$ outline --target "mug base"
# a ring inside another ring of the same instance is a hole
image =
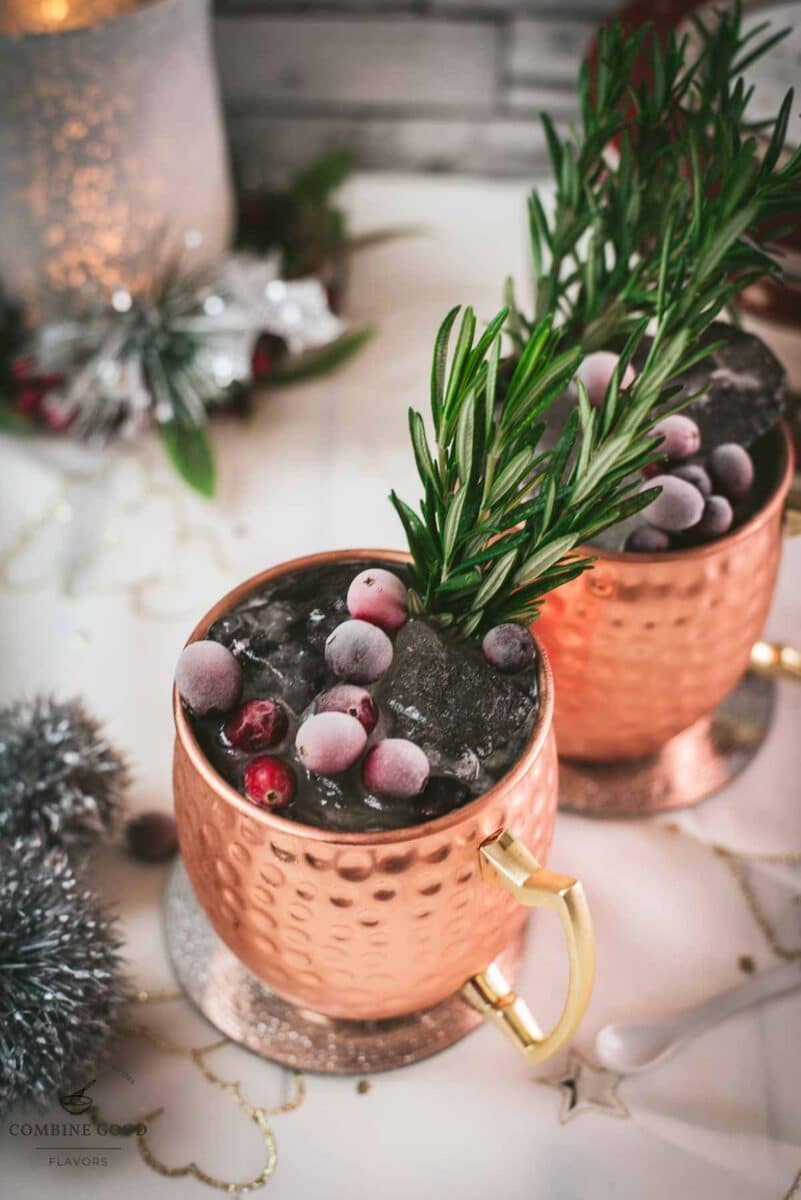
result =
[[[560,759],[559,776],[559,809],[599,817],[642,817],[697,804],[725,786],[740,773],[757,754],[772,723],[777,685],[773,679],[748,673],[714,711],[674,737],[655,754],[640,759],[607,763]]]
[[[168,953],[181,989],[212,1025],[235,1042],[265,1058],[299,1071],[338,1074],[364,1074],[392,1069],[416,1062],[443,1050],[479,1026],[484,1018],[457,993],[426,1010],[387,1020],[350,1020],[329,1017],[284,999],[251,973],[219,939],[196,899],[183,863],[179,858],[169,874],[164,901],[164,927]],[[523,957],[525,925],[496,960],[509,982],[514,983]]]

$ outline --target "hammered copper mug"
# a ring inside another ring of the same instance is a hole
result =
[[[549,596],[536,629],[550,655],[555,681],[555,725],[560,755],[566,759],[607,764],[636,759],[658,752],[669,740],[709,714],[733,690],[748,668],[772,603],[782,548],[784,512],[793,473],[793,452],[788,432],[784,426],[773,432],[776,468],[775,485],[758,512],[732,533],[699,547],[657,554],[619,553],[591,549],[597,556],[595,567]]]
[[[289,1001],[327,1016],[372,1021],[426,1010],[460,991],[465,1001],[494,1019],[531,1062],[542,1061],[557,1051],[574,1033],[588,1004],[594,976],[594,943],[589,913],[580,882],[544,868],[552,836],[557,804],[557,758],[553,726],[553,685],[547,657],[539,652],[539,710],[529,740],[513,768],[482,796],[442,817],[405,829],[373,833],[344,833],[300,824],[254,806],[221,778],[202,752],[178,697],[174,695],[175,726],[174,793],[181,853],[196,896],[221,940],[252,973]],[[566,1003],[553,1031],[543,1037],[524,1002],[515,994],[492,961],[520,935],[531,906],[556,910],[567,940],[570,971]],[[392,551],[357,550],[314,555],[285,563],[252,578],[229,593],[198,623],[189,640],[203,638],[212,623],[255,589],[282,574],[337,561],[406,562],[406,556]]]

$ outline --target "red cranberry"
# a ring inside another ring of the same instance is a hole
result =
[[[275,756],[263,755],[250,762],[245,771],[244,778],[245,790],[249,799],[258,806],[271,809],[279,809],[285,807],[292,799],[295,792],[296,782],[293,770],[288,764]]]
[[[367,734],[371,733],[378,721],[378,709],[372,696],[367,690],[351,684],[342,684],[335,686],[318,697],[315,707],[316,713],[333,712],[342,712],[354,717],[361,723]]]
[[[178,848],[176,822],[170,814],[156,811],[141,814],[131,819],[128,823],[125,831],[127,846],[131,855],[141,861],[149,863],[159,863],[167,861],[174,856]]]
[[[288,718],[285,710],[278,702],[268,699],[254,699],[241,706],[226,721],[223,731],[226,739],[233,747],[252,753],[267,749],[282,741],[288,731]]]

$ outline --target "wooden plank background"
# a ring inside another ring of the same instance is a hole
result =
[[[508,176],[527,175],[545,162],[543,140],[537,114],[544,107],[563,124],[576,115],[575,74],[598,22],[616,6],[613,0],[388,0],[217,0],[215,33],[224,102],[235,160],[246,185],[270,183],[326,148],[349,146],[363,167],[434,172],[465,172]]]

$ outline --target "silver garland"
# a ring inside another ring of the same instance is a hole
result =
[[[81,887],[64,853],[10,844],[0,847],[0,1116],[18,1105],[44,1105],[88,1083],[107,1050],[125,989],[118,953],[120,944],[114,921],[107,916],[92,893]]]
[[[59,702],[46,696],[15,703],[0,709],[0,842],[22,841],[35,843],[46,849],[59,848],[76,858],[96,842],[114,831],[122,812],[123,795],[128,773],[121,755],[108,743],[100,727],[77,700]]]

